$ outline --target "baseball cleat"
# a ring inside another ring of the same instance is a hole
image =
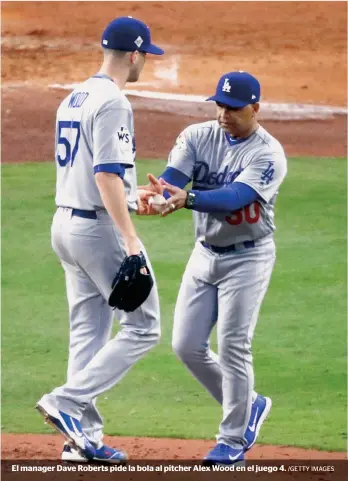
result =
[[[81,455],[80,452],[68,444],[64,444],[63,450],[61,456],[61,460],[64,461],[79,463],[87,463],[88,459],[84,456]]]
[[[122,464],[126,462],[128,458],[127,454],[119,450],[113,448],[106,445],[102,445],[99,449],[96,449],[95,459],[94,457],[93,461],[95,461],[104,462],[114,464]]]
[[[98,462],[114,464],[122,464],[126,462],[128,458],[126,454],[121,451],[105,445],[103,445],[98,449],[96,449],[96,454],[92,461],[94,462]],[[66,461],[79,463],[82,462],[88,462],[88,459],[80,454],[78,451],[69,445],[65,444],[61,457],[62,461]]]
[[[266,419],[269,413],[272,406],[272,402],[270,398],[262,396],[258,394],[252,406],[250,418],[249,423],[245,432],[244,436],[247,442],[246,446],[244,448],[246,452],[254,445],[259,434],[260,429],[263,423]]]
[[[65,437],[68,443],[77,449],[80,453],[88,459],[93,459],[95,455],[96,451],[92,444],[89,441],[84,434],[80,423],[77,419],[53,407],[48,401],[45,394],[37,404],[36,408],[44,418],[46,423],[50,424],[51,426]]]
[[[241,466],[245,464],[244,455],[244,449],[236,449],[229,446],[223,443],[218,443],[207,455],[203,460],[203,466],[224,465],[236,465]]]

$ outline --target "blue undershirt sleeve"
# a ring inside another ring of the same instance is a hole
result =
[[[180,171],[174,168],[170,167],[166,167],[165,171],[158,177],[161,178],[170,184],[180,188],[183,189],[191,180],[187,175]],[[170,196],[170,194],[166,191],[164,191],[163,195],[167,200]]]
[[[247,205],[249,205],[258,200],[261,199],[258,193],[251,187],[243,183],[233,182],[231,186],[223,188],[206,191],[191,190],[195,195],[194,206],[190,209],[201,212],[232,212],[238,210]]]
[[[94,167],[94,174],[100,172],[113,173],[119,175],[120,178],[123,179],[125,174],[125,169],[133,166],[120,163],[106,163],[104,164],[99,164],[95,166]]]

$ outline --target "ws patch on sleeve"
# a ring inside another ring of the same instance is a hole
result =
[[[121,126],[117,132],[117,136],[121,150],[126,152],[127,151],[132,152],[133,149],[132,136],[127,127],[128,126]]]

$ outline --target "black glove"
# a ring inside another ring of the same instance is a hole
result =
[[[112,291],[108,300],[108,304],[113,307],[128,312],[132,312],[135,310],[146,300],[150,293],[154,283],[152,276],[146,262],[145,257],[141,251],[139,255],[132,255],[125,258],[115,278],[112,283]],[[146,270],[146,275],[141,272],[142,268]]]

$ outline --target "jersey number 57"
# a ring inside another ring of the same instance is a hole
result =
[[[57,160],[60,166],[65,167],[70,161],[72,166],[76,156],[78,149],[80,137],[80,122],[76,121],[58,121],[57,132]]]

